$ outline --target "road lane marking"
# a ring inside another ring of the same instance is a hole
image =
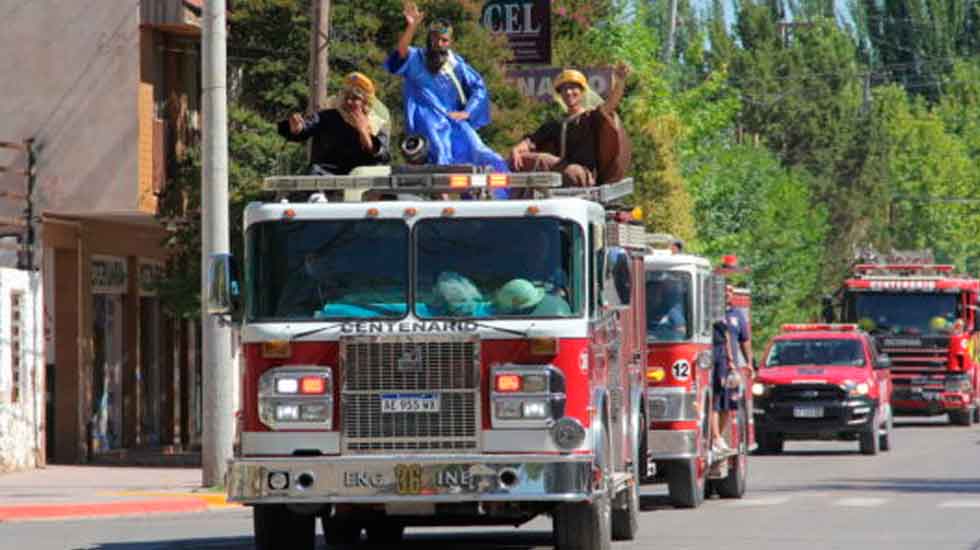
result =
[[[834,502],[834,506],[851,507],[876,507],[885,503],[890,499],[874,497],[852,497],[840,499]]]
[[[771,497],[761,497],[745,498],[738,500],[729,501],[732,506],[749,506],[753,507],[758,506],[771,506],[783,504],[789,501],[791,497],[785,496],[775,496]]]
[[[953,500],[951,501],[946,501],[939,504],[938,505],[939,508],[980,508],[980,500]]]

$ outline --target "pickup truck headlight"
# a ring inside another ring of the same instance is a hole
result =
[[[565,379],[563,373],[552,365],[518,365],[506,364],[493,366],[491,370],[492,389],[491,400],[492,424],[494,428],[547,428],[554,419],[563,417],[566,397],[565,390]]]
[[[846,391],[849,397],[858,397],[867,395],[870,390],[870,384],[867,382],[856,382],[848,380],[839,386]]]
[[[756,397],[761,397],[766,395],[770,390],[770,385],[760,382],[754,382],[752,386],[752,395]]]
[[[285,429],[332,430],[333,410],[333,382],[331,369],[319,366],[287,366],[269,370],[260,377],[259,386],[258,412],[260,421],[273,430]]]

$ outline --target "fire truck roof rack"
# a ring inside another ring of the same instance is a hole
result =
[[[632,193],[634,180],[628,178],[618,182],[585,188],[561,188],[561,175],[554,172],[508,173],[483,173],[458,167],[434,167],[430,170],[421,170],[417,167],[390,169],[386,167],[368,167],[372,169],[345,176],[326,175],[304,176],[273,176],[264,179],[263,190],[277,194],[277,199],[287,198],[291,193],[300,192],[318,193],[335,201],[357,202],[395,195],[433,196],[438,199],[445,193],[466,193],[472,198],[494,199],[493,191],[500,189],[519,189],[530,190],[533,198],[577,197],[605,204],[614,202]],[[373,196],[364,197],[367,192],[374,192]]]
[[[891,276],[903,274],[925,276],[936,276],[942,274],[951,274],[955,269],[954,265],[940,264],[856,264],[853,269],[858,276]]]

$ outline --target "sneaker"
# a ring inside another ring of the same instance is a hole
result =
[[[724,440],[719,438],[715,440],[712,446],[712,452],[719,457],[730,456],[736,453],[734,450],[730,448]]]

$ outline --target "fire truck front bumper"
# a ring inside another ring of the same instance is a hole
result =
[[[570,502],[589,500],[592,496],[593,464],[591,455],[556,456],[552,455],[489,456],[477,455],[419,455],[379,456],[355,456],[261,459],[237,459],[229,462],[227,480],[228,500],[246,504],[299,503],[433,503],[511,501]]]
[[[685,430],[655,429],[648,431],[648,447],[652,460],[684,459],[697,457],[698,430],[691,429]]]

